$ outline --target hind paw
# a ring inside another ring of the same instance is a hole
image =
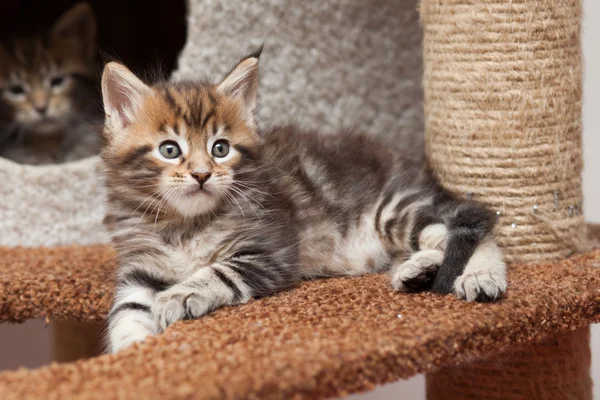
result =
[[[404,292],[410,292],[426,290],[430,289],[433,284],[434,279],[437,274],[438,269],[443,260],[443,252],[439,250],[425,250],[413,254],[409,259],[391,270],[391,283],[394,290]]]
[[[468,263],[463,274],[457,278],[454,284],[454,290],[457,297],[469,301],[488,302],[500,299],[507,289],[506,268],[501,252],[493,240],[488,239],[479,246]]]
[[[473,273],[468,273],[461,276],[455,281],[455,292],[458,297],[464,300],[469,301],[488,302],[495,301],[502,297],[503,293],[506,291],[507,285],[505,274],[492,271],[480,271]]]

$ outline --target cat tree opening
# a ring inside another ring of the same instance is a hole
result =
[[[186,0],[171,0],[165,8],[165,3],[157,0],[135,0],[126,2],[114,0],[87,0],[94,11],[98,22],[98,39],[100,52],[109,59],[117,59],[139,71],[160,66],[164,73],[168,74],[176,68],[178,56],[187,38]],[[0,3],[0,37],[9,37],[17,32],[26,32],[45,31],[60,15],[81,0],[57,0],[50,2],[42,0],[7,0]]]

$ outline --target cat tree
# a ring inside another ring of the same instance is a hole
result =
[[[446,295],[393,293],[385,275],[306,282],[296,289],[238,307],[227,308],[199,320],[178,323],[159,336],[117,354],[39,368],[0,373],[0,399],[41,398],[317,398],[343,395],[426,372],[430,399],[473,398],[567,398],[590,399],[588,324],[600,321],[600,250],[566,258],[586,248],[581,202],[581,56],[579,42],[581,3],[577,0],[422,0],[421,11],[424,33],[422,49],[415,1],[378,0],[375,4],[359,0],[313,3],[266,0],[257,2],[224,2],[218,6],[199,1],[190,1],[189,37],[175,77],[202,70],[223,73],[241,52],[240,42],[254,46],[268,38],[264,61],[261,117],[276,120],[290,116],[329,128],[352,123],[374,133],[408,135],[421,127],[421,52],[423,48],[427,158],[443,185],[459,195],[485,202],[500,213],[499,238],[510,262],[508,297],[496,304],[468,304]],[[95,158],[63,166],[36,168],[0,162],[1,194],[0,247],[0,321],[17,322],[39,317],[55,320],[101,321],[109,309],[113,287],[114,255],[100,226],[103,190],[97,179]],[[213,21],[228,21],[226,34],[209,34],[220,27]],[[33,205],[47,212],[32,215]],[[420,139],[410,141],[419,149]],[[596,229],[589,237],[600,237]]]

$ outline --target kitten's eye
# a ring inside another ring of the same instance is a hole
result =
[[[62,86],[64,85],[66,81],[66,77],[64,76],[57,76],[53,78],[52,78],[50,82],[50,84],[53,88],[57,88]]]
[[[25,93],[25,90],[23,86],[21,85],[13,85],[9,87],[8,90],[11,94],[16,96],[21,95]]]
[[[173,159],[177,158],[181,155],[181,151],[177,143],[173,141],[167,141],[162,143],[159,147],[159,151],[162,156],[168,159]]]
[[[230,148],[229,143],[225,140],[217,140],[213,145],[212,150],[212,154],[214,157],[221,158],[226,157],[229,152]]]

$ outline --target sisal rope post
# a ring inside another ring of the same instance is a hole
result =
[[[421,8],[424,28],[424,75],[427,155],[432,168],[442,185],[454,193],[481,201],[499,212],[500,220],[497,236],[504,249],[509,262],[528,262],[560,259],[580,250],[585,242],[581,185],[582,158],[581,137],[581,99],[580,0],[423,0]]]
[[[557,260],[582,250],[585,245],[585,228],[582,209],[581,173],[582,169],[581,120],[582,91],[580,34],[582,6],[580,0],[421,0],[421,14],[424,30],[424,80],[427,159],[432,170],[442,186],[459,196],[480,201],[495,210],[500,217],[496,235],[509,263]],[[589,374],[589,327],[491,360],[477,362],[467,367],[440,371],[427,377],[429,399],[489,398],[493,399],[550,398],[592,399]],[[573,393],[567,397],[559,393]]]

